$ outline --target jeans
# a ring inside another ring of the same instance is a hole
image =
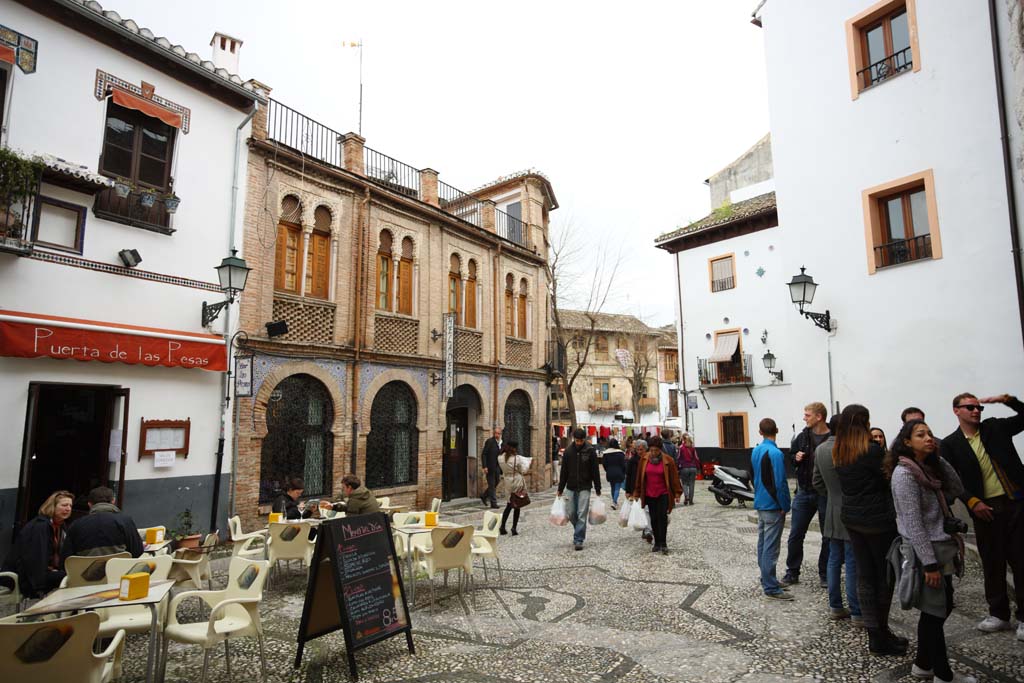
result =
[[[993,509],[993,519],[990,523],[974,517],[974,526],[983,569],[985,598],[988,604],[989,614],[1003,620],[1009,620],[1011,615],[1006,576],[1006,569],[1008,564],[1014,577],[1016,610],[1015,615],[1018,620],[1024,622],[1024,502],[1011,500],[1006,495],[984,501]]]
[[[590,496],[590,488],[581,491],[566,490],[566,504],[568,520],[573,526],[574,530],[573,537],[573,543],[576,545],[582,545],[585,540],[588,520]]]
[[[617,482],[609,482],[611,490],[611,499],[613,504],[617,506],[618,504],[618,498],[619,494],[623,487],[623,482],[619,481]]]
[[[653,543],[656,548],[665,548],[668,522],[668,511],[669,497],[667,493],[656,498],[651,498],[645,497],[650,517],[650,522],[653,539]]]
[[[953,601],[953,593],[952,580],[950,576],[944,576],[947,611],[945,616],[941,617],[921,612],[917,629],[918,643],[918,651],[914,662],[920,668],[933,670],[935,677],[944,680],[950,680],[954,677],[950,667],[944,634],[944,623],[952,609]]]
[[[842,573],[844,562],[846,573],[846,584],[845,588],[846,598],[851,614],[855,616],[861,616],[861,610],[857,592],[857,578],[856,563],[852,543],[839,539],[830,539],[828,567],[827,572],[828,594],[829,607],[833,609],[843,609],[843,597],[841,587]]]
[[[679,471],[683,492],[684,501],[688,502],[692,502],[694,494],[694,489],[697,472],[697,468],[681,468]]]
[[[765,594],[777,594],[782,592],[776,574],[776,565],[780,552],[782,534],[785,516],[781,510],[758,510],[758,533],[757,556],[762,588]]]
[[[895,529],[879,533],[862,533],[848,527],[856,560],[857,580],[857,591],[865,627],[888,632],[888,621],[894,586],[889,585],[887,578],[888,565],[886,555],[892,542],[897,536]]]
[[[792,504],[791,527],[787,543],[786,576],[799,579],[804,553],[803,544],[806,533],[815,514],[819,514],[819,527],[824,530],[822,519],[823,510],[819,511],[819,497],[816,492],[799,490],[793,499]],[[829,547],[827,540],[823,539],[822,545],[819,552],[818,567],[819,577],[826,578]]]

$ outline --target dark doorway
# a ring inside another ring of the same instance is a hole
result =
[[[467,496],[467,463],[468,459],[467,448],[468,408],[457,408],[446,411],[447,422],[442,451],[442,499],[446,501]]]
[[[123,480],[128,404],[128,390],[117,387],[89,385],[30,384],[29,398],[22,463],[18,512],[18,525],[35,516],[40,505],[53,491],[65,489],[79,496],[100,485],[114,487],[120,505],[123,497]],[[117,463],[111,463],[110,455],[113,450]]]

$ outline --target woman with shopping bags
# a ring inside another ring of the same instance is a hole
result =
[[[674,460],[662,451],[662,438],[653,435],[648,443],[648,449],[637,463],[635,482],[631,498],[648,507],[653,538],[653,552],[661,552],[667,555],[668,551],[666,540],[668,520],[668,515],[680,500],[682,491],[677,465]]]

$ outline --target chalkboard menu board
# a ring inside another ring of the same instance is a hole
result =
[[[415,653],[411,632],[411,626],[388,517],[383,512],[325,521],[319,528],[298,635],[298,649],[294,666],[299,667],[305,642],[340,629],[344,632],[350,672],[354,680],[358,678],[354,654],[355,650],[398,634],[405,633],[410,652]]]

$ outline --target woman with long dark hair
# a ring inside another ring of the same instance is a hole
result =
[[[925,678],[934,675],[934,681],[968,683],[977,683],[975,678],[954,673],[949,665],[943,628],[953,606],[952,576],[962,565],[961,542],[957,534],[947,531],[946,520],[952,517],[947,501],[963,495],[964,488],[953,467],[938,455],[938,442],[923,420],[913,419],[904,424],[891,449],[893,458],[887,465],[891,474],[891,488],[895,507],[897,527],[905,545],[909,543],[921,565],[923,583],[918,594],[920,598],[914,606],[921,610],[917,629],[918,649],[912,672],[915,677]]]
[[[524,471],[518,460],[517,453],[518,441],[509,441],[502,446],[501,460],[499,464],[503,475],[508,501],[502,515],[499,532],[502,536],[508,533],[506,526],[508,518],[511,512],[513,517],[511,535],[518,535],[518,524],[520,517],[520,508],[513,504],[513,494],[520,494],[526,491],[526,484],[524,476]]]
[[[880,655],[900,655],[906,653],[908,641],[893,634],[888,621],[893,589],[887,582],[887,553],[897,534],[895,514],[889,482],[884,469],[884,452],[870,436],[870,415],[867,407],[852,403],[843,410],[837,422],[832,459],[843,493],[841,520],[849,533],[856,561],[858,595],[863,621],[869,635],[869,652]]]
[[[636,467],[636,479],[632,493],[632,498],[648,508],[653,539],[653,551],[668,554],[666,538],[669,513],[679,501],[682,494],[682,489],[676,464],[672,457],[662,451],[662,438],[654,435],[649,442],[649,449],[641,458]]]

